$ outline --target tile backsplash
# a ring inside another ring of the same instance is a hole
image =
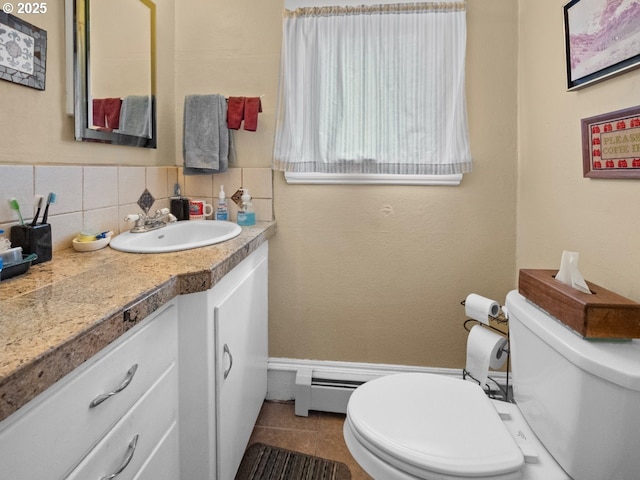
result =
[[[177,181],[181,186],[183,195],[193,199],[204,200],[215,205],[222,184],[229,200],[230,220],[235,221],[238,207],[229,198],[241,187],[247,188],[252,195],[257,221],[273,220],[272,191],[272,173],[270,168],[231,168],[223,174],[195,176],[183,176],[181,167],[87,166],[14,165],[0,164],[0,228],[8,232],[10,227],[18,223],[17,214],[9,208],[9,199],[14,197],[18,200],[24,220],[32,219],[35,212],[35,195],[43,195],[45,202],[49,192],[57,193],[56,203],[50,206],[48,222],[52,225],[54,251],[71,247],[71,240],[84,228],[102,231],[112,230],[116,234],[131,228],[123,219],[128,213],[138,213],[140,209],[136,202],[146,187],[156,199],[152,210],[169,206],[169,199],[173,194],[173,186]]]

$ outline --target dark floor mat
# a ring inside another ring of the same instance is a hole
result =
[[[236,476],[234,480],[351,480],[351,475],[347,466],[343,463],[288,450],[260,443],[254,443],[246,450]]]

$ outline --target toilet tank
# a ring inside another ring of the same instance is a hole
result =
[[[506,305],[508,310],[514,399],[532,429],[554,458],[570,476],[577,480],[632,480],[640,478],[640,341],[636,340],[586,340],[545,312],[529,302],[515,290],[507,294]]]

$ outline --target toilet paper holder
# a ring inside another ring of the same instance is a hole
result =
[[[490,376],[486,377],[497,387],[497,391],[493,389],[488,383],[485,384],[486,388],[482,385],[480,381],[476,378],[464,368],[462,369],[463,379],[470,378],[484,389],[489,398],[511,401],[511,395],[509,391],[510,358],[509,341],[509,333],[489,325],[472,318],[468,318],[462,325],[469,334],[473,325],[469,326],[472,322],[485,328],[489,328],[499,334],[507,337],[507,342],[505,346],[501,348],[499,352],[507,355],[506,364],[506,377],[504,387],[500,383]],[[497,323],[505,325],[508,324],[508,314],[501,308],[499,314],[496,316],[489,315],[489,317]],[[465,299],[460,302],[463,307],[465,304]],[[497,396],[499,390],[500,397]]]
[[[501,307],[497,316],[489,315],[487,316],[494,321],[499,324],[508,324],[508,316],[505,311],[507,307]],[[475,321],[498,332],[499,333],[503,334],[506,333],[489,325],[470,318],[465,324],[465,330],[470,331],[466,326],[468,321]],[[467,300],[462,300],[459,305],[465,306]]]

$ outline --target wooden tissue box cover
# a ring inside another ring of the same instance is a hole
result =
[[[621,339],[640,338],[640,304],[592,283],[586,282],[592,294],[583,293],[555,279],[558,270],[520,269],[518,290],[526,298],[586,338],[616,338]]]

